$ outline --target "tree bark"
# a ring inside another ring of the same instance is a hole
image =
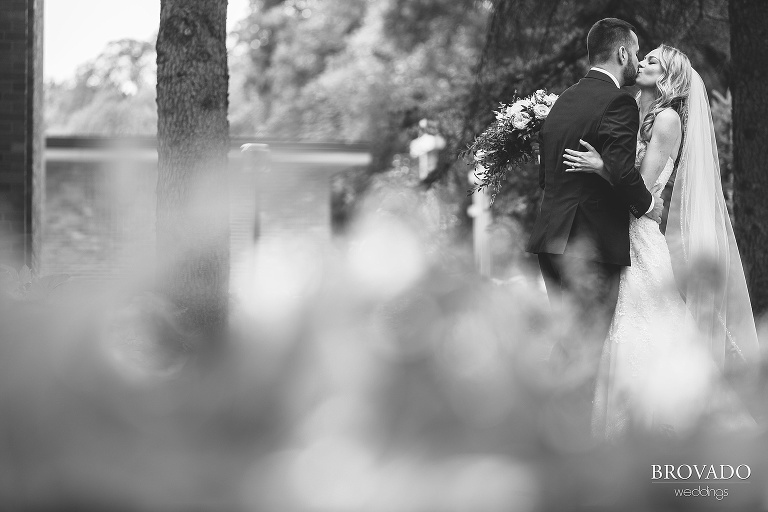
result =
[[[229,140],[227,115],[228,105],[228,77],[226,38],[226,18],[227,0],[161,0],[160,24],[157,45],[158,167],[157,202],[157,242],[160,290],[173,302],[185,310],[186,324],[201,334],[214,334],[225,324],[227,315],[229,264],[228,190],[226,177]]]
[[[730,0],[729,9],[731,31],[731,87],[733,103],[734,227],[742,258],[755,314],[768,310],[768,205],[768,133],[768,55],[765,50],[765,45],[768,40],[768,3],[764,0]]]

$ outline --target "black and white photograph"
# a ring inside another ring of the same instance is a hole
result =
[[[0,511],[229,512],[565,512],[768,511],[768,89],[768,0],[0,0]]]

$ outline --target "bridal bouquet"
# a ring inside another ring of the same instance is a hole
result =
[[[518,99],[510,104],[501,103],[499,110],[495,111],[495,121],[483,133],[479,135],[469,147],[467,152],[473,155],[476,166],[475,176],[476,182],[469,194],[487,188],[493,189],[492,200],[499,191],[508,171],[512,170],[532,160],[536,154],[538,134],[543,124],[558,96],[541,89],[527,97]]]

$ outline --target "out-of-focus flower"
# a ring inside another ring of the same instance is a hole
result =
[[[360,226],[358,237],[353,238],[349,255],[349,268],[354,279],[367,291],[377,296],[394,297],[405,290],[420,278],[425,269],[425,253],[418,239],[413,232],[402,223],[394,219],[378,218],[369,221]]]
[[[243,261],[238,264],[244,268],[245,279],[233,286],[248,314],[269,324],[280,325],[299,313],[303,304],[309,299],[316,290],[322,278],[323,271],[322,258],[317,256],[323,254],[323,246],[309,238],[301,240],[297,239],[276,239],[263,241],[243,256]]]

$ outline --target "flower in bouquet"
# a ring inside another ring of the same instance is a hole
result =
[[[528,126],[531,121],[532,117],[528,113],[524,112],[520,112],[515,114],[513,118],[512,123],[513,127],[519,130],[523,130]]]
[[[518,102],[513,103],[515,104],[510,105],[506,105],[502,104],[500,109],[495,112],[497,120],[508,120],[514,118],[515,115],[523,111],[525,107]]]
[[[543,103],[538,103],[533,108],[534,115],[536,118],[541,120],[546,119],[550,111],[550,107]]]
[[[511,116],[513,116],[523,111],[524,107],[520,102],[516,102],[511,105],[507,107],[507,114]]]

